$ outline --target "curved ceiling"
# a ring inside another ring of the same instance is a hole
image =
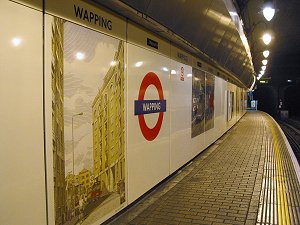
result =
[[[262,51],[267,49],[270,50],[270,55],[267,60],[269,60],[265,74],[262,78],[268,81],[275,86],[282,85],[289,80],[300,82],[300,22],[299,18],[300,2],[299,0],[273,0],[275,7],[277,10],[273,19],[269,22],[266,21],[261,13],[264,1],[262,0],[251,1],[247,0],[236,0],[242,18],[244,22],[246,32],[250,45],[253,58],[253,63],[257,74],[261,69],[263,56],[262,55]],[[261,40],[262,34],[267,31],[271,32],[273,39],[271,43],[266,47]]]
[[[140,23],[141,17],[136,18],[136,14],[143,14],[142,18],[149,17],[185,40],[191,45],[206,55],[218,64],[235,75],[245,86],[250,87],[253,82],[253,73],[254,71],[251,58],[248,54],[233,20],[223,0],[145,0],[141,1],[133,0],[123,0],[119,1],[113,0],[109,1],[97,0],[92,0],[98,4],[101,4],[134,21]],[[135,15],[132,11],[128,10],[128,6],[136,10]],[[160,31],[156,32],[161,35]],[[122,7],[122,3],[126,5]]]

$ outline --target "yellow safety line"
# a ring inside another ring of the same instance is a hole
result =
[[[288,204],[287,199],[286,192],[285,181],[282,162],[282,155],[280,151],[279,143],[275,130],[273,123],[269,120],[269,123],[271,123],[271,131],[273,139],[274,145],[275,160],[277,176],[276,175],[277,191],[277,196],[278,200],[277,202],[278,220],[278,224],[281,225],[290,225],[291,223]]]

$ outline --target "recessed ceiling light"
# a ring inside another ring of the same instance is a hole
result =
[[[264,43],[267,45],[269,45],[272,39],[271,35],[269,33],[265,33],[262,38]]]
[[[271,7],[265,7],[263,10],[263,14],[265,18],[267,21],[271,21],[275,14],[275,9]]]
[[[268,60],[264,59],[266,60],[262,60],[263,65],[266,66],[268,62]]]
[[[263,51],[263,55],[266,59],[268,57],[270,52],[268,50],[264,50],[266,51]]]

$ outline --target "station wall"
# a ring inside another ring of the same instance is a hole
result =
[[[244,114],[245,90],[230,83],[215,75],[214,70],[201,67],[205,63],[169,42],[138,26],[112,13],[78,0],[61,2],[57,0],[46,1],[46,13],[42,14],[42,2],[37,0],[18,3],[6,0],[0,2],[0,22],[4,33],[0,37],[0,84],[1,120],[0,141],[3,155],[0,159],[0,177],[2,182],[0,188],[0,224],[30,224],[34,225],[49,224],[98,224],[106,220],[137,199],[149,190],[192,159],[215,141],[236,123]],[[231,111],[230,120],[227,114]]]
[[[42,13],[38,11],[7,1],[0,1],[0,20],[2,31],[0,37],[0,101],[1,105],[0,116],[0,141],[1,145],[0,170],[0,199],[1,203],[0,210],[0,224],[24,224],[24,220],[33,224],[46,224],[46,203],[45,182],[44,147],[43,110],[43,66]]]

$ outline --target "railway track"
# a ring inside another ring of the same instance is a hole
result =
[[[290,119],[288,119],[284,121],[278,121],[278,122],[285,134],[293,150],[299,164],[300,164],[300,122]]]

